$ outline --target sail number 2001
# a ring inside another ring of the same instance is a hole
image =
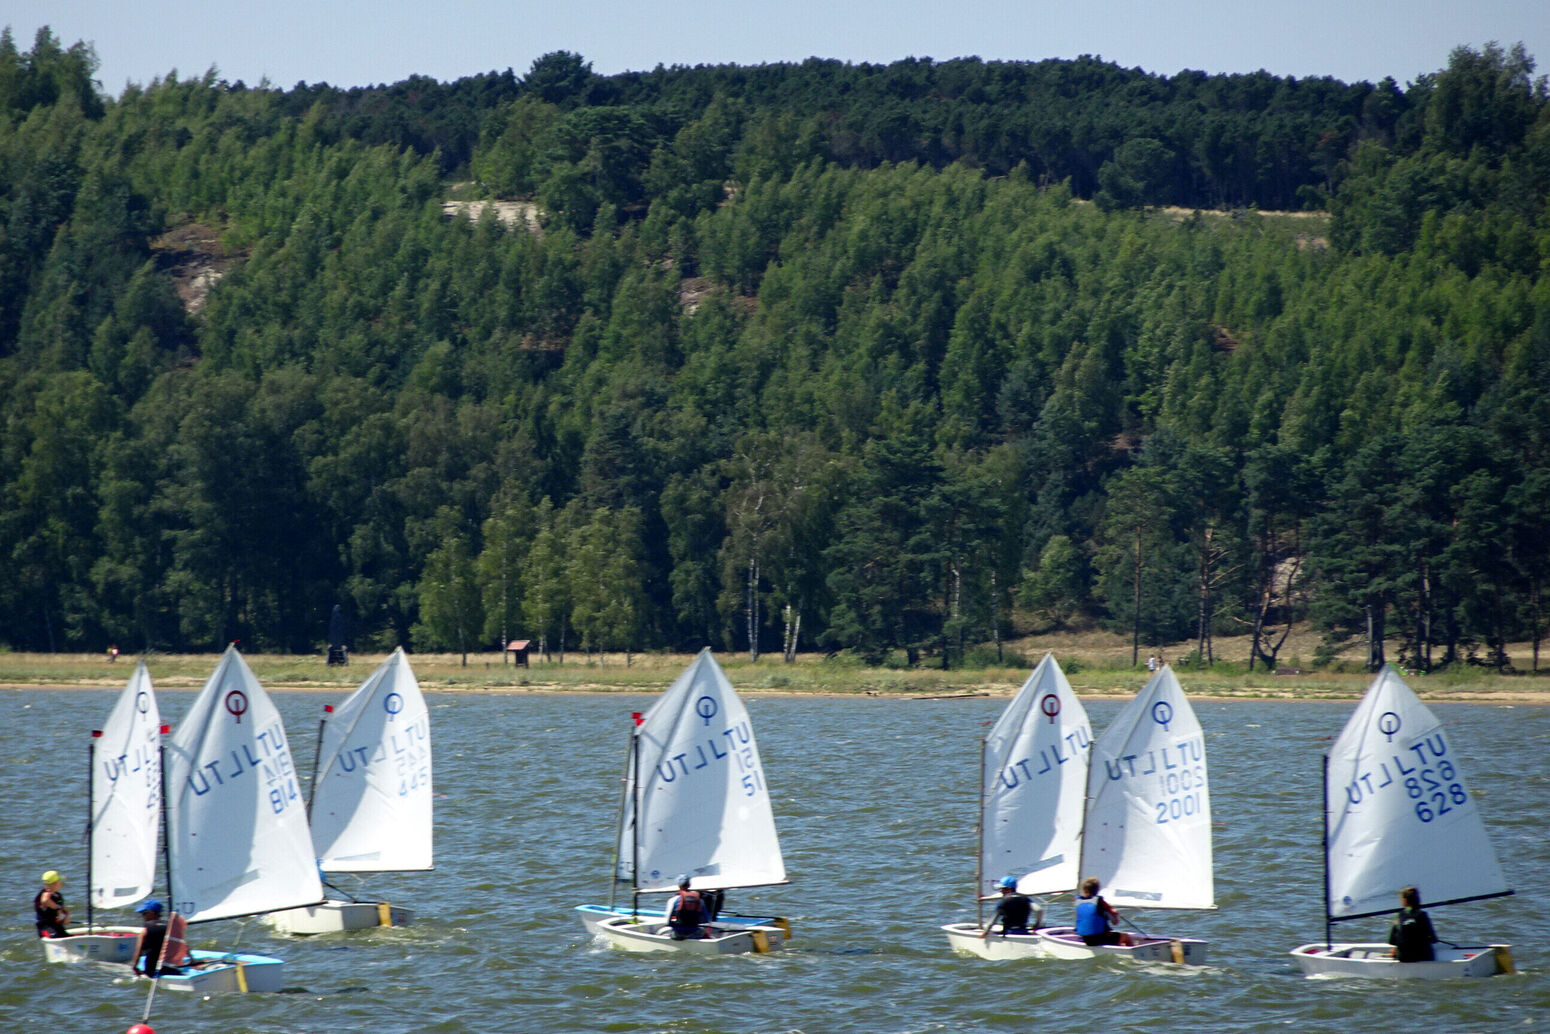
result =
[[[1200,814],[1204,811],[1202,793],[1205,783],[1205,775],[1202,766],[1193,766],[1170,772],[1159,778],[1162,790],[1169,795],[1166,799],[1154,802],[1156,813],[1155,820],[1157,824],[1164,824]]]

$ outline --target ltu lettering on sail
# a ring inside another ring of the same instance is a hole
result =
[[[718,737],[708,737],[657,765],[658,776],[664,782],[670,782],[682,775],[688,775],[693,770],[704,769],[713,762],[724,761],[738,746],[750,743],[752,739],[750,726],[746,720],[721,732],[726,742],[718,743]]]
[[[1445,738],[1440,731],[1426,736],[1407,748],[1416,755],[1407,766],[1404,753],[1394,753],[1385,761],[1377,762],[1376,769],[1362,772],[1345,787],[1348,800],[1353,805],[1361,803],[1364,797],[1403,781],[1407,788],[1416,783],[1416,773],[1420,770],[1423,779],[1429,777],[1431,764],[1442,762],[1447,765],[1449,774],[1443,778],[1452,780],[1452,764],[1444,761],[1447,754],[1447,746]],[[1412,790],[1410,796],[1417,796]]]
[[[258,756],[254,754],[253,745],[245,744],[232,748],[228,757],[215,759],[190,770],[188,781],[195,794],[201,796],[215,787],[236,779],[259,765],[261,760],[282,763],[287,771],[290,767],[290,760],[279,724],[254,736],[259,749]]]
[[[419,748],[422,752],[425,744],[428,739],[428,716],[424,716],[419,720],[401,730],[393,732],[388,738],[395,755]]]
[[[1016,788],[1023,780],[1046,774],[1077,757],[1090,746],[1090,738],[1087,728],[1077,728],[1063,738],[1064,742],[1058,741],[1048,748],[1040,748],[1038,755],[1039,766],[1036,771],[1032,767],[1033,758],[1023,758],[1007,766],[1000,775],[1001,784],[1008,790]]]
[[[1192,763],[1198,763],[1203,757],[1203,741],[1199,736],[1179,743],[1173,747],[1147,751],[1143,754],[1126,755],[1113,761],[1105,759],[1105,768],[1110,780],[1117,780],[1129,777],[1153,775],[1160,771],[1173,770]],[[1141,759],[1141,767],[1137,766],[1137,759]]]
[[[337,756],[337,774],[353,772],[358,768],[366,768],[370,763],[383,761],[386,757],[384,749],[381,744],[370,744],[343,751]],[[372,754],[374,748],[376,753]]]
[[[102,763],[104,773],[110,781],[116,782],[120,776],[144,773],[148,785],[154,780],[159,780],[159,751],[141,744],[130,751],[111,758],[104,759]]]

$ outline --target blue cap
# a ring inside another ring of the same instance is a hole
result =
[[[681,888],[687,888],[690,884],[691,878],[690,874],[686,873],[680,875],[677,880],[677,885]]]
[[[1017,879],[1012,876],[1004,876],[999,882],[999,888],[1015,889],[1017,885]]]
[[[163,904],[157,899],[152,898],[146,900],[134,910],[138,913],[143,913],[151,911],[159,912],[163,911]]]

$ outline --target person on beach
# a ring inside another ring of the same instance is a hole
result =
[[[1114,930],[1111,926],[1121,921],[1118,912],[1098,894],[1102,882],[1096,877],[1090,876],[1082,881],[1076,904],[1075,930],[1085,944],[1092,946],[1105,945],[1131,946],[1133,942],[1129,934]]]
[[[1422,908],[1418,889],[1414,886],[1407,886],[1400,891],[1401,908],[1391,928],[1387,942],[1394,946],[1389,955],[1401,962],[1435,961],[1434,945],[1438,939],[1428,915]]]
[[[51,869],[42,874],[42,889],[35,895],[34,904],[37,935],[44,938],[61,938],[67,936],[66,924],[69,920],[69,912],[65,905],[61,889],[64,879],[58,871]]]
[[[991,928],[1000,923],[1002,936],[1010,935],[1026,935],[1031,933],[1030,920],[1034,913],[1032,900],[1017,891],[1015,877],[1008,876],[1001,879],[998,885],[1002,896],[991,919],[981,934],[981,939],[988,938]],[[1032,925],[1032,930],[1037,930],[1038,922],[1036,918]]]

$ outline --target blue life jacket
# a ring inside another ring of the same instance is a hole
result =
[[[1101,906],[1102,897],[1078,898],[1075,907],[1075,930],[1078,936],[1095,936],[1109,932],[1110,926],[1107,914]]]

